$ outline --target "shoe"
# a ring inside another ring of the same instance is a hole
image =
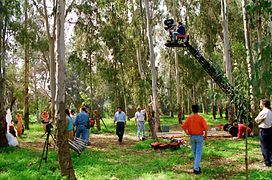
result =
[[[201,171],[199,170],[200,171],[194,170],[193,169],[193,173],[196,174],[201,174]]]
[[[200,166],[199,168],[199,172],[202,173],[201,168]]]

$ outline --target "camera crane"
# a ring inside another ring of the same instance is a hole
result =
[[[165,45],[165,46],[170,47],[181,47],[186,48],[189,53],[199,62],[202,67],[210,76],[214,81],[220,88],[230,99],[234,104],[236,107],[237,111],[237,115],[239,122],[244,122],[245,115],[246,111],[244,110],[248,109],[246,106],[246,102],[244,98],[242,97],[237,97],[237,93],[238,94],[234,88],[228,81],[221,69],[215,69],[211,62],[204,57],[199,51],[190,45],[189,40],[189,36],[187,36],[186,40],[183,41],[185,42],[176,41],[178,42],[173,41],[173,39],[172,34],[175,29],[175,23],[173,19],[168,19],[164,21],[165,29],[165,30],[169,32],[169,36],[170,38]],[[224,126],[224,130],[229,132],[232,136],[237,136],[238,132],[238,128],[233,126],[231,125],[233,124],[227,124]]]

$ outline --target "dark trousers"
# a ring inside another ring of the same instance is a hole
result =
[[[267,166],[271,166],[272,160],[272,128],[267,128],[269,129],[260,129],[260,136],[261,148],[265,163]]]
[[[119,139],[117,140],[120,142],[122,142],[124,131],[124,126],[125,126],[124,122],[117,122],[116,131],[116,133]]]

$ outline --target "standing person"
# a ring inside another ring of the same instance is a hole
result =
[[[75,111],[73,110],[71,110],[70,116],[74,125],[75,122]]]
[[[190,135],[190,139],[194,156],[194,168],[193,170],[194,174],[201,174],[201,172],[200,163],[202,154],[203,140],[207,138],[207,133],[208,127],[206,122],[204,118],[198,114],[199,110],[199,106],[197,105],[192,105],[192,110],[194,114],[188,117],[185,122],[181,126],[187,135]],[[204,131],[204,135],[203,137],[203,133]]]
[[[272,163],[272,114],[270,105],[270,101],[266,100],[267,99],[262,99],[260,102],[260,106],[262,109],[262,110],[255,119],[256,123],[258,123],[258,126],[260,130],[260,139],[262,155],[263,155],[265,164],[263,165],[270,167]]]
[[[75,120],[75,112],[72,108],[70,115],[71,119],[72,117],[73,127],[73,135],[75,136],[76,131]]]
[[[17,111],[16,116],[18,122],[17,125],[17,132],[18,136],[21,136],[23,133],[23,129],[22,118],[21,113],[20,115]]]
[[[72,139],[73,135],[73,122],[68,109],[65,109],[66,118],[66,122],[67,136],[68,139]]]
[[[77,116],[75,121],[76,129],[76,136],[77,138],[82,137],[80,138],[86,141],[86,143],[87,145],[89,141],[88,136],[88,132],[90,132],[86,129],[89,127],[90,127],[89,116],[87,113],[87,111],[85,107],[82,107],[81,111]]]
[[[42,118],[43,120],[42,121],[44,132],[46,132],[46,126],[49,122],[49,116],[48,112],[44,111],[42,114]]]
[[[116,133],[118,137],[118,138],[119,145],[123,144],[122,143],[124,131],[126,124],[126,116],[124,112],[123,112],[121,107],[118,107],[114,117],[114,127],[116,127]]]
[[[142,140],[144,139],[145,129],[145,124],[144,126],[145,121],[144,116],[145,110],[141,110],[140,106],[139,108],[138,106],[137,111],[135,114],[135,125],[137,128],[137,136],[139,140],[141,140],[140,133],[141,129],[142,131]]]

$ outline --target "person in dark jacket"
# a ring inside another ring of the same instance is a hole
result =
[[[186,30],[184,25],[180,22],[179,23],[178,27],[176,31],[172,32],[172,41],[176,43],[177,41],[177,35],[182,35],[182,39],[185,39],[186,37]]]

